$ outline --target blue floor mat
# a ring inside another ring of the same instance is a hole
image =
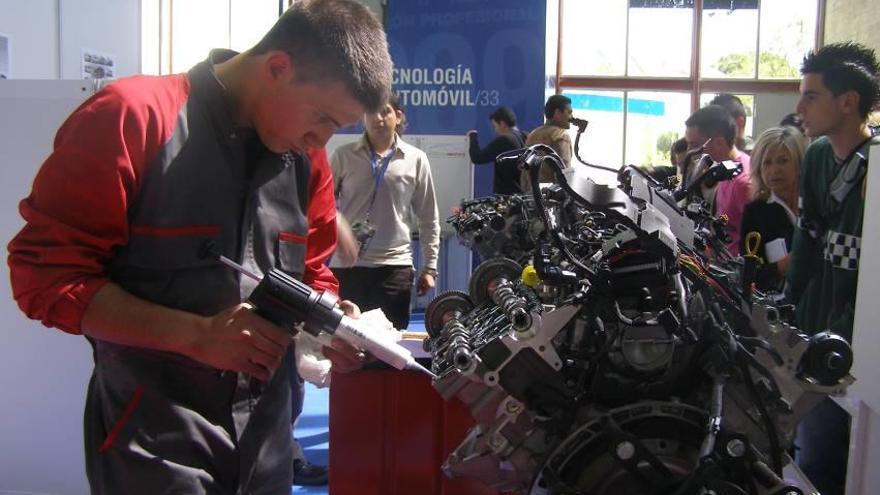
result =
[[[306,382],[305,387],[305,396],[302,413],[294,429],[294,436],[298,439],[308,461],[313,464],[327,466],[329,459],[329,389],[319,389]],[[317,494],[326,495],[328,491],[327,486],[313,487],[294,486],[293,493],[301,494]]]

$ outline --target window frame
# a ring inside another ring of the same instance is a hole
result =
[[[691,112],[696,111],[699,107],[700,94],[705,92],[747,94],[770,92],[798,92],[800,82],[796,80],[762,79],[758,77],[758,71],[760,32],[760,14],[761,0],[758,0],[758,14],[759,30],[755,42],[756,57],[755,78],[705,78],[700,76],[701,41],[702,35],[703,0],[694,0],[691,45],[691,68],[689,77],[640,77],[618,76],[575,76],[562,74],[562,61],[564,30],[563,24],[565,4],[568,0],[558,0],[555,89],[556,94],[560,94],[565,89],[588,90],[657,91],[668,91],[691,92]],[[817,0],[816,29],[813,48],[818,49],[823,43],[826,0]],[[630,24],[627,15],[627,26]],[[628,52],[626,57],[628,66]]]
[[[159,24],[156,34],[157,45],[155,48],[157,51],[157,62],[156,75],[165,75],[172,74],[174,46],[173,32],[174,20],[174,4],[175,0],[156,0],[158,12]],[[230,13],[227,28],[228,39],[232,39],[233,20],[231,15],[232,5],[232,0],[226,0],[226,7]],[[286,9],[294,3],[294,0],[278,0],[278,15],[281,16]],[[143,61],[142,59],[141,72],[146,73]],[[141,36],[143,43],[143,33]],[[144,48],[142,45],[142,53]]]

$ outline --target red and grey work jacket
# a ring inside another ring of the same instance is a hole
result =
[[[166,306],[207,315],[239,302],[249,287],[240,287],[238,274],[204,254],[204,247],[241,262],[257,273],[277,266],[317,289],[337,292],[337,281],[324,263],[335,247],[335,213],[332,178],[323,149],[306,155],[274,155],[233,125],[229,104],[207,61],[185,74],[160,77],[138,76],[114,82],[80,106],[59,129],[54,150],[38,172],[31,195],[20,203],[20,211],[27,224],[9,245],[9,259],[14,297],[28,316],[71,333],[80,333],[80,319],[93,294],[110,279],[140,297]]]
[[[53,151],[37,174],[31,194],[19,204],[26,225],[9,245],[9,261],[14,297],[27,316],[70,333],[81,333],[81,317],[95,293],[110,280],[136,296],[161,305],[203,315],[212,315],[241,301],[250,291],[238,273],[219,263],[208,251],[224,255],[259,273],[277,266],[319,290],[337,291],[337,281],[324,263],[335,247],[336,233],[332,175],[323,149],[304,156],[271,154],[249,132],[234,128],[229,100],[207,60],[186,74],[160,77],[138,76],[112,83],[79,107],[58,130]],[[149,433],[179,429],[185,433],[194,419],[206,429],[200,438],[227,438],[233,429],[241,452],[243,480],[258,475],[245,464],[245,459],[289,460],[290,393],[286,375],[293,368],[290,354],[265,388],[255,387],[244,376],[219,372],[180,355],[127,347],[98,340],[95,345],[95,370],[86,407],[87,468],[91,474],[105,472],[95,466],[111,457],[96,455],[109,449],[159,449],[177,456],[190,451],[174,445],[157,447],[155,442],[179,437]],[[289,486],[282,470],[277,482]],[[215,60],[231,53],[211,53]]]

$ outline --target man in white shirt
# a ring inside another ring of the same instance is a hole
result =
[[[358,258],[352,266],[339,256],[334,256],[330,266],[340,283],[340,294],[357,304],[363,312],[380,307],[397,329],[407,329],[410,313],[410,297],[415,276],[411,244],[410,218],[415,218],[422,251],[422,265],[417,284],[418,295],[422,295],[435,286],[440,232],[438,211],[429,162],[424,152],[403,141],[400,136],[406,116],[394,97],[381,112],[364,116],[365,133],[358,141],[339,147],[331,157],[338,211],[349,221],[360,246]]]

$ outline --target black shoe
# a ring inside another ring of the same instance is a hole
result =
[[[293,484],[299,486],[323,486],[328,484],[328,471],[327,467],[323,466],[314,465],[300,459],[295,459],[293,464],[294,470],[294,480]]]

